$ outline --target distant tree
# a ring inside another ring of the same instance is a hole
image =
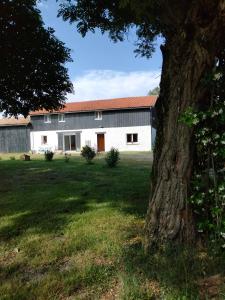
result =
[[[149,91],[148,95],[150,96],[151,95],[159,95],[160,91],[160,89],[158,86]]]
[[[161,48],[163,58],[162,73],[160,87],[160,94],[156,104],[157,120],[157,133],[152,174],[151,193],[146,221],[146,237],[145,241],[146,249],[172,243],[194,242],[196,234],[192,210],[188,202],[190,194],[190,185],[194,154],[194,136],[193,129],[180,121],[180,117],[189,109],[200,110],[202,106],[209,106],[212,90],[208,82],[217,63],[217,57],[224,48],[225,14],[225,5],[224,0],[197,0],[103,0],[64,0],[59,13],[63,18],[75,24],[78,31],[84,36],[89,31],[94,32],[97,27],[102,33],[107,32],[113,41],[121,41],[132,28],[136,28],[137,36],[137,53],[144,56],[150,57],[154,49],[154,43],[158,35],[164,38]]]
[[[66,48],[63,43],[54,36],[54,30],[50,28],[46,29],[41,18],[39,9],[37,9],[35,0],[27,0],[23,1],[13,0],[2,0],[0,3],[0,110],[10,115],[15,115],[22,114],[26,117],[31,110],[44,109],[50,110],[59,108],[63,105],[68,92],[72,92],[72,83],[70,82],[67,70],[64,66],[65,63],[71,61],[69,49]]]

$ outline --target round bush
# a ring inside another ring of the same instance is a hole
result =
[[[106,155],[105,160],[108,166],[109,167],[111,168],[116,166],[118,163],[120,158],[119,155],[119,151],[117,149],[113,148],[111,148],[111,149]]]
[[[54,152],[50,151],[46,151],[44,155],[45,155],[45,160],[48,161],[52,161],[53,160]]]
[[[86,160],[88,164],[89,163],[90,164],[96,155],[95,149],[92,148],[86,145],[86,146],[83,147],[81,151],[82,158],[83,156]]]

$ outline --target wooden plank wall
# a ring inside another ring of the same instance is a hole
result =
[[[0,129],[0,152],[12,153],[19,152],[17,153],[28,152],[30,149],[30,127],[26,126],[1,126]]]

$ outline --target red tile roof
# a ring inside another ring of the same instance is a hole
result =
[[[57,111],[53,111],[49,112],[45,110],[42,110],[31,112],[30,115],[39,115],[51,113],[61,113],[78,112],[89,111],[104,110],[127,109],[136,108],[149,107],[154,106],[157,98],[157,96],[142,96],[138,97],[134,97],[120,98],[104,100],[87,101],[79,102],[66,103],[64,108],[61,109]]]
[[[30,123],[30,119],[29,117],[25,119],[26,118],[21,117],[17,119],[13,117],[9,118],[4,118],[0,119],[0,126],[25,126],[29,124]]]

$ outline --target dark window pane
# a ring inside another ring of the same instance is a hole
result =
[[[138,134],[133,134],[133,141],[134,143],[138,142]]]
[[[42,141],[41,139],[42,144],[47,144],[47,136],[42,136]]]
[[[71,135],[73,136],[70,136],[71,140],[71,151],[77,150],[76,149],[76,139],[75,135]]]
[[[132,141],[132,134],[127,134],[127,143],[131,143]]]
[[[63,114],[59,114],[58,117],[59,122],[64,122],[65,120],[65,115]]]
[[[65,149],[64,150],[66,151],[70,151],[70,136],[64,136],[64,145]]]

